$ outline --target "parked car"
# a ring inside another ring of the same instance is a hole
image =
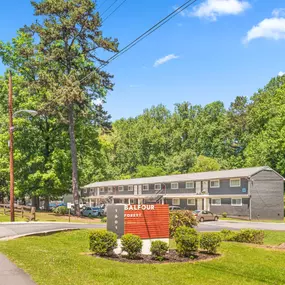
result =
[[[101,216],[101,213],[99,208],[97,207],[87,207],[83,210],[82,214],[83,216],[90,217],[96,217]]]
[[[210,221],[218,221],[219,217],[216,215],[209,211],[203,210],[197,210],[193,211],[193,214],[199,222]]]
[[[171,211],[180,210],[182,209],[178,206],[169,206],[169,210]]]

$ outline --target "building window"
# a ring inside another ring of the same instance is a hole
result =
[[[100,190],[100,192],[104,192],[104,187],[101,187]]]
[[[128,191],[133,191],[133,185],[128,185]]]
[[[176,198],[172,199],[172,205],[180,205],[180,199],[179,198]]]
[[[220,186],[220,181],[218,180],[211,180],[210,183],[210,188],[219,188]]]
[[[130,204],[134,204],[134,199],[130,199]]]
[[[93,194],[94,194],[94,188],[90,188],[90,195]]]
[[[178,183],[171,183],[171,189],[178,189]]]
[[[231,201],[231,205],[234,206],[242,206],[242,199],[240,198],[232,198]]]
[[[87,188],[86,188],[82,191],[86,194],[88,190]]]
[[[124,191],[124,186],[118,186],[118,191]]]
[[[148,184],[144,184],[143,187],[143,191],[148,191],[149,189],[149,185]]]
[[[161,184],[155,184],[155,187],[154,185],[155,190],[161,190]]]
[[[221,199],[216,199],[218,198],[214,199],[211,199],[211,205],[214,206],[221,206]]]
[[[230,179],[230,187],[240,187],[241,186],[241,182],[240,178],[235,178],[237,179]]]
[[[195,199],[187,199],[187,205],[195,205]]]
[[[194,181],[189,181],[187,182],[186,183],[186,189],[194,189]]]
[[[112,187],[108,187],[108,192],[112,192]]]

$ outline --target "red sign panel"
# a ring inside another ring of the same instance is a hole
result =
[[[154,204],[156,205],[129,205],[125,208],[124,217],[124,222],[125,226],[124,230],[125,234],[130,233],[137,235],[144,239],[169,238],[169,205]]]

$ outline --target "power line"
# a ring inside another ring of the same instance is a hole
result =
[[[98,10],[109,0],[105,0],[97,7],[97,11]]]
[[[110,10],[112,7],[118,0],[114,0],[110,6],[101,13],[101,18],[108,10],[109,12],[109,8]]]
[[[126,46],[121,50],[111,57],[104,63],[99,66],[98,68],[99,70],[103,68],[133,47],[145,38],[151,34],[165,24],[174,17],[193,4],[199,0],[189,0],[187,1],[172,12],[162,19],[149,29]],[[81,82],[90,77],[95,71],[92,72],[82,79],[79,81]]]
[[[117,9],[115,9],[107,16],[103,19],[102,23],[103,23],[113,14],[128,0],[123,0],[125,1],[121,2],[122,3],[115,8]]]

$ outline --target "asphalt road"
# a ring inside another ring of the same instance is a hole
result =
[[[47,223],[31,222],[29,223],[16,223],[12,224],[8,223],[0,223],[0,239],[10,238],[14,238],[18,236],[40,233],[70,229],[100,228],[106,228],[105,224],[89,224],[67,223]],[[200,223],[198,227],[198,231],[219,231],[223,229],[240,230],[238,229],[249,228],[255,229],[272,230],[285,231],[285,223],[273,223],[255,222],[241,221],[243,222],[231,221],[218,221],[216,222],[208,222]]]

